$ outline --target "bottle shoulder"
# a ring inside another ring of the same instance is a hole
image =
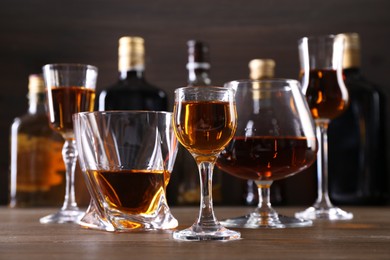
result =
[[[163,97],[167,95],[165,91],[158,87],[152,84],[151,84],[144,79],[119,79],[117,82],[107,87],[100,92],[102,92],[106,93],[106,95],[113,93],[127,94],[133,94],[137,92],[139,93],[143,93],[153,95],[151,94],[156,94]]]
[[[128,79],[124,80],[120,80],[100,92],[98,100],[98,106],[99,110],[121,110],[125,109],[150,110],[157,110],[166,111],[168,104],[168,96],[166,92],[158,87],[149,83],[145,80],[131,80]]]
[[[362,74],[361,74],[359,70],[355,69],[349,69],[351,70],[346,70],[344,71],[344,75],[345,79],[344,80],[347,87],[349,91],[360,91],[373,92],[371,93],[377,92],[382,95],[382,91],[379,85],[378,85],[374,83],[368,79]]]
[[[46,114],[30,114],[28,113],[16,118],[15,118],[11,126],[13,131],[12,132],[24,133],[32,135],[52,135],[53,131],[50,127],[47,116]]]
[[[46,114],[44,113],[40,113],[34,114],[30,113],[26,113],[14,119],[14,122],[18,121],[20,125],[21,124],[41,124],[45,123],[45,125],[48,125],[48,119]]]

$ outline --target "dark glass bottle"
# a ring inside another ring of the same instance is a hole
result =
[[[143,110],[166,111],[168,110],[168,101],[167,94],[162,90],[148,83],[145,77],[145,66],[144,57],[145,53],[144,44],[144,39],[140,37],[122,37],[119,39],[118,58],[119,80],[113,85],[104,90],[99,94],[98,107],[99,111],[110,110]]]
[[[200,183],[198,169],[192,155],[180,144],[175,166],[170,185],[171,187],[171,192],[168,196],[168,198],[176,197],[175,205],[198,205],[200,201]],[[188,52],[188,62],[186,67],[188,71],[188,81],[187,86],[196,87],[203,87],[211,85],[210,72],[209,48],[206,43],[196,40],[190,40],[187,42]],[[213,176],[213,203],[220,203],[222,199],[221,192],[222,173],[215,166]],[[177,189],[174,192],[172,189]]]
[[[28,97],[29,103],[28,112],[22,116],[15,119],[11,127],[11,151],[10,174],[10,207],[33,207],[56,206],[61,205],[63,200],[65,185],[65,167],[62,158],[62,151],[63,141],[62,137],[50,128],[45,109],[45,89],[42,76],[33,74],[29,78],[29,88]]]
[[[329,187],[330,197],[334,203],[339,204],[364,205],[385,204],[388,200],[388,174],[386,165],[385,110],[385,98],[378,87],[364,78],[360,70],[360,44],[359,35],[355,33],[348,33],[343,35],[345,36],[345,52],[343,64],[344,70],[345,83],[350,94],[350,102],[349,107],[343,115],[331,122],[328,133],[329,149]]]

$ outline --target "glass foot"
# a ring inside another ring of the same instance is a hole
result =
[[[44,224],[59,223],[57,224],[70,223],[78,223],[83,216],[85,212],[78,210],[63,210],[61,209],[56,213],[40,218],[40,223]]]
[[[349,220],[353,218],[353,214],[349,212],[347,212],[337,207],[329,207],[331,208],[323,207],[318,207],[312,206],[301,212],[299,212],[295,213],[295,216],[299,218],[305,219],[318,220],[316,219],[333,220]]]
[[[289,217],[281,215],[272,216],[262,215],[252,213],[247,215],[234,218],[226,219],[221,221],[221,224],[227,227],[236,228],[250,228],[254,229],[261,228],[282,228],[303,227],[307,227],[312,226],[313,222],[310,220],[306,220],[299,218]]]
[[[179,240],[191,241],[214,240],[219,240],[223,241],[236,240],[241,238],[240,232],[230,230],[220,225],[216,228],[207,229],[195,224],[194,225],[186,229],[179,231],[175,231],[173,234],[173,238]]]

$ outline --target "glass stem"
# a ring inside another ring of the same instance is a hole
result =
[[[329,197],[328,188],[328,143],[327,132],[329,120],[324,120],[320,121],[316,121],[316,134],[318,142],[319,147],[317,157],[317,192],[318,196],[315,203],[315,207],[320,208],[328,208],[333,207]]]
[[[200,204],[200,209],[198,218],[196,226],[202,230],[214,230],[219,227],[219,223],[216,218],[214,212],[213,208],[212,189],[212,179],[213,175],[214,163],[209,161],[199,162],[198,164],[200,179],[200,187],[201,191]]]
[[[268,217],[273,217],[277,216],[277,215],[276,211],[272,208],[270,198],[270,188],[272,184],[273,181],[256,181],[256,182],[258,189],[259,199],[258,204],[257,211],[261,216]]]
[[[77,203],[75,199],[74,181],[75,177],[75,170],[77,159],[78,153],[76,147],[76,141],[73,139],[66,139],[62,150],[62,154],[66,169],[66,187],[65,194],[64,203],[61,210],[78,210]]]

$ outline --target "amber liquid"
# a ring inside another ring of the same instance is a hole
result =
[[[337,117],[344,112],[348,104],[348,97],[343,95],[343,94],[338,83],[337,74],[335,70],[311,70],[309,76],[309,81],[307,89],[305,95],[311,112],[314,119],[323,118],[329,119],[333,119]]]
[[[62,138],[58,139],[48,130],[52,131],[49,127],[46,116],[44,116],[45,121],[45,125],[41,125],[42,132],[37,135],[33,132],[27,133],[19,132],[17,135],[17,154],[14,166],[12,164],[12,172],[17,175],[16,180],[16,189],[12,193],[10,207],[36,207],[59,206],[63,200],[65,166],[61,154],[63,143]],[[25,125],[32,129],[33,125]],[[22,131],[28,129],[19,129]]]
[[[314,162],[316,157],[315,142],[315,138],[308,140],[307,138],[289,137],[241,137],[234,137],[232,141],[220,155],[216,163],[219,168],[226,172],[239,178],[257,180],[278,180],[297,173],[308,167]]]
[[[236,119],[229,102],[192,101],[194,102],[184,102],[175,104],[174,112],[177,116],[174,123],[175,127],[174,127],[176,135],[181,144],[192,153],[205,155],[218,153],[226,146],[235,133]]]
[[[72,116],[74,113],[88,111],[93,111],[94,105],[95,94],[95,90],[81,87],[53,87],[48,93],[49,118],[51,127],[55,130],[63,134],[73,132],[73,127]]]
[[[119,170],[115,171],[95,170],[88,170],[87,175],[97,187],[97,191],[101,194],[109,208],[132,214],[150,214],[154,212],[158,206],[160,197],[164,192],[164,171],[138,170]]]

